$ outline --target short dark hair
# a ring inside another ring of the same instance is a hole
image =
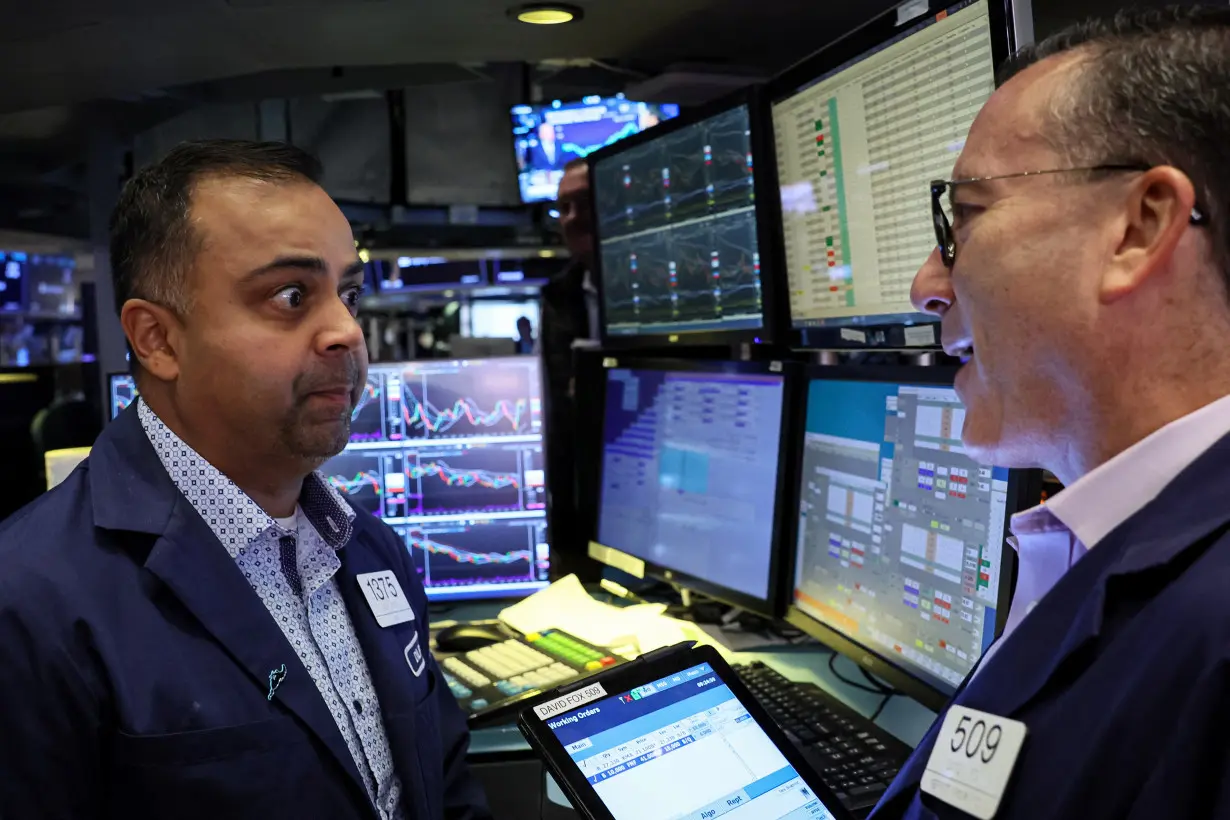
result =
[[[196,183],[209,176],[229,176],[272,181],[300,180],[317,183],[321,174],[320,162],[307,152],[286,143],[222,139],[183,142],[161,160],[139,171],[124,187],[110,220],[110,253],[117,313],[130,298],[144,299],[179,312],[187,310],[190,302],[185,280],[199,246],[190,221],[191,196]]]
[[[564,166],[563,171],[570,171],[579,168],[584,169],[588,169],[588,159],[577,157],[568,161]]]
[[[1067,159],[1082,166],[1118,163],[1174,166],[1187,174],[1195,186],[1198,201],[1206,216],[1215,258],[1226,285],[1230,288],[1230,245],[1224,226],[1230,214],[1230,164],[1225,160],[1230,137],[1230,9],[1205,7],[1170,7],[1160,10],[1122,12],[1109,20],[1092,20],[1068,28],[1020,52],[1001,69],[1000,84],[1031,65],[1055,55],[1079,51],[1085,58],[1075,69],[1074,81],[1051,107],[1050,141]]]

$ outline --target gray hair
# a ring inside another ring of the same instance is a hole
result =
[[[1001,69],[999,84],[1045,58],[1076,51],[1086,58],[1074,67],[1074,82],[1052,105],[1051,140],[1057,150],[1075,165],[1127,164],[1170,165],[1186,173],[1196,188],[1198,204],[1205,213],[1216,263],[1230,289],[1230,245],[1224,229],[1230,205],[1230,9],[1203,7],[1172,7],[1162,10],[1123,12],[1109,20],[1092,20],[1068,28],[1020,52]]]

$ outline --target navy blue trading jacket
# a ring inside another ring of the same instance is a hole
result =
[[[0,524],[0,817],[27,820],[46,818],[154,818],[254,820],[277,818],[377,818],[349,750],[315,684],[241,571],[167,474],[142,430],[134,404],[102,433],[87,460],[64,483]],[[339,551],[338,582],[365,655],[381,707],[395,767],[403,785],[402,807],[407,820],[476,820],[489,817],[481,791],[464,762],[469,739],[464,719],[428,651],[427,599],[407,551],[386,525],[360,512],[351,541]],[[416,618],[387,628],[378,626],[358,586],[355,575],[392,569],[408,595]],[[288,672],[269,700],[270,672],[284,664]]]
[[[957,704],[1024,722],[1028,733],[996,817],[1011,820],[1141,820],[1230,817],[1230,437],[1225,437],[1188,467],[1157,497],[1102,540],[1070,569],[954,699]],[[907,818],[965,818],[969,816],[920,792],[919,784],[943,717],[942,713],[872,814],[872,820]]]

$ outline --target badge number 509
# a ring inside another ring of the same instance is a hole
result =
[[[922,790],[982,820],[991,820],[997,812],[1026,735],[1026,726],[1021,722],[960,706],[953,706],[948,711],[927,764],[921,785]]]

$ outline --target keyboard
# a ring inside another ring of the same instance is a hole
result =
[[[548,689],[617,664],[619,660],[609,653],[560,630],[550,630],[513,638],[475,650],[437,659],[451,693],[467,714],[471,729],[514,720],[521,703]]]
[[[817,686],[791,682],[764,663],[734,666],[742,681],[800,750],[804,757],[847,808],[860,817],[867,815],[885,791],[912,751],[910,747]]]

